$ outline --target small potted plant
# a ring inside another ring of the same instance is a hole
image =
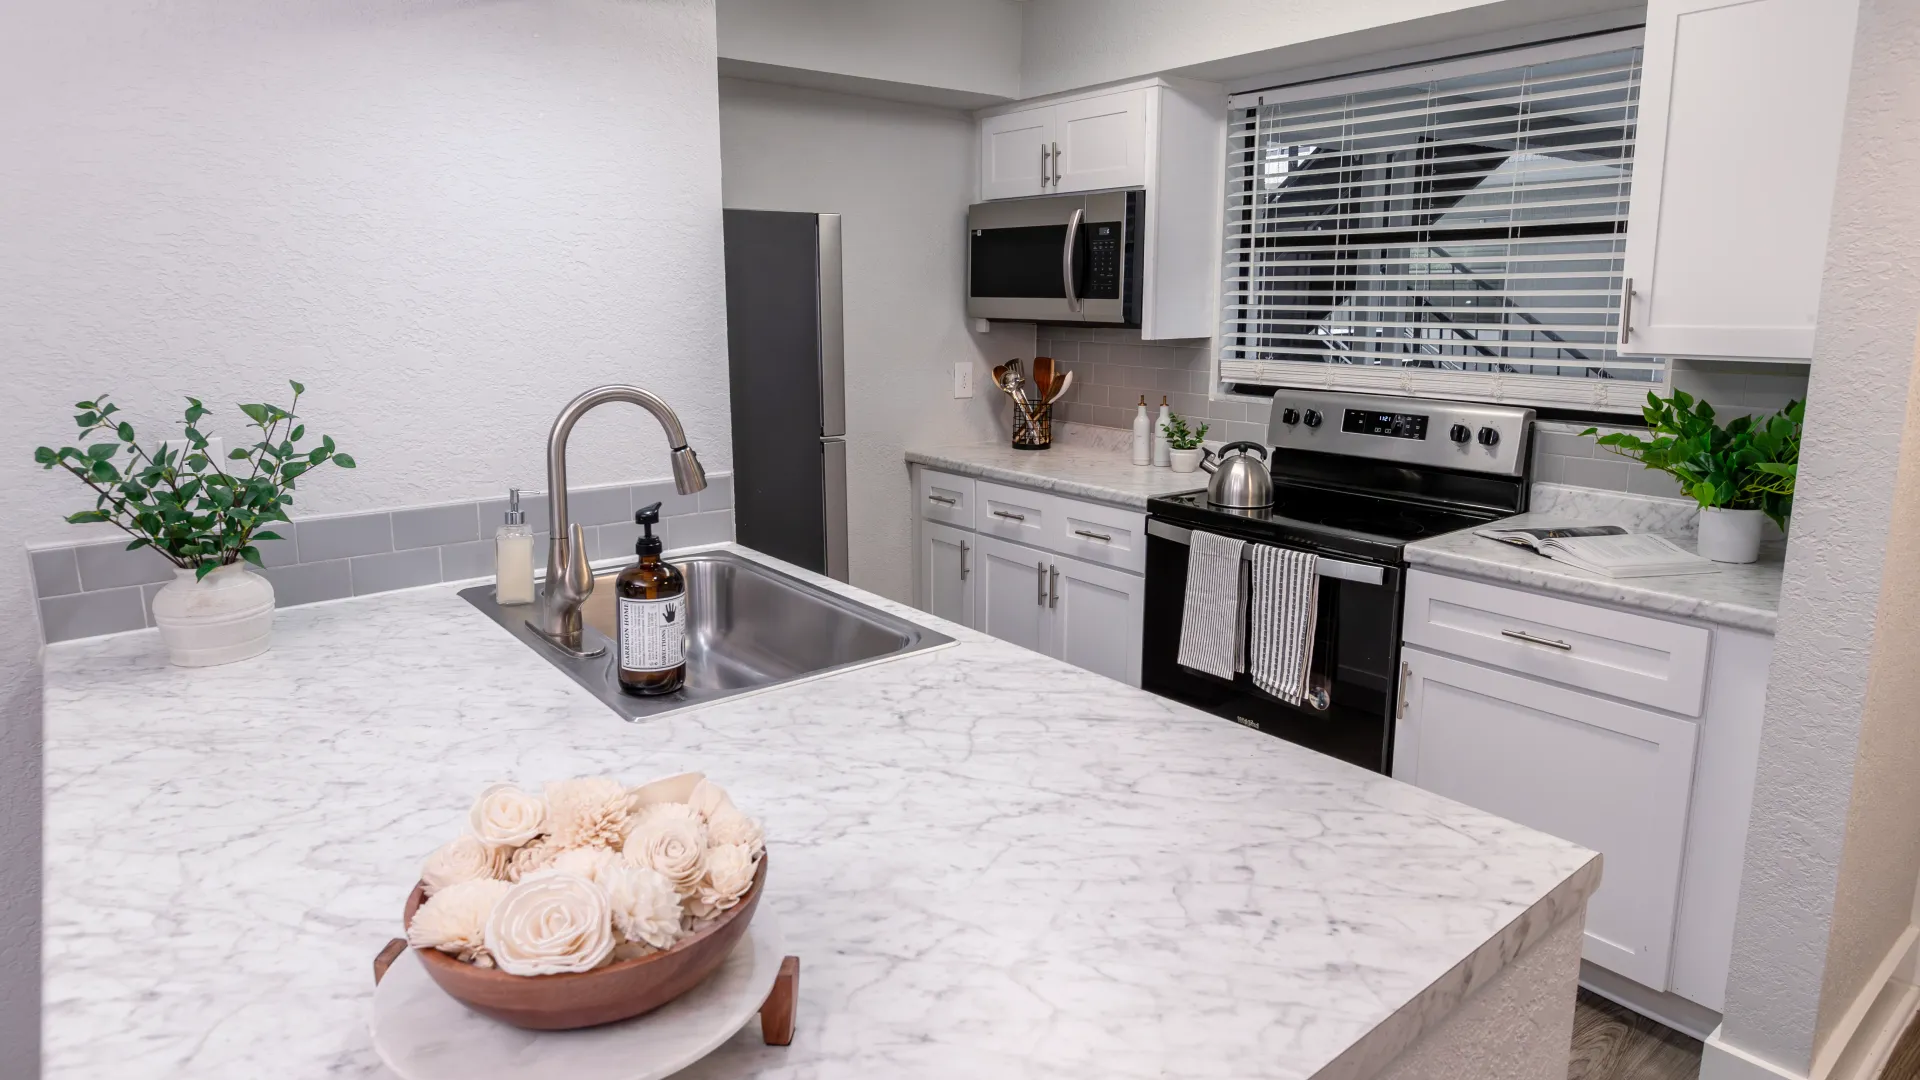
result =
[[[1652,439],[1623,431],[1599,436],[1595,427],[1582,432],[1618,454],[1638,461],[1647,468],[1669,473],[1701,508],[1698,530],[1698,553],[1721,563],[1752,563],[1757,557],[1763,515],[1784,530],[1791,513],[1805,404],[1795,400],[1770,417],[1739,416],[1721,427],[1710,404],[1678,390],[1669,399],[1650,393],[1643,413]]]
[[[265,651],[269,644],[275,597],[271,583],[247,569],[262,564],[256,541],[282,538],[267,526],[288,520],[286,509],[300,475],[329,462],[349,470],[356,464],[325,435],[310,449],[301,448],[307,433],[294,411],[304,387],[292,381],[293,402],[285,409],[267,403],[238,406],[260,433],[258,442],[228,451],[225,466],[209,453],[210,439],[197,426],[208,411],[198,399],[187,398],[181,444],[139,445],[133,425],[114,416],[120,409],[105,396],[76,404],[80,446],[35,449],[35,460],[48,470],[61,467],[95,492],[95,507],[68,515],[69,523],[110,523],[133,537],[127,550],[152,548],[175,567],[175,578],[155,594],[152,613],[174,664],[203,667],[245,659]]]
[[[1163,432],[1168,440],[1170,463],[1173,473],[1191,473],[1196,471],[1202,455],[1201,445],[1209,426],[1204,423],[1200,424],[1197,430],[1191,430],[1180,416],[1170,413],[1168,421],[1162,425]]]

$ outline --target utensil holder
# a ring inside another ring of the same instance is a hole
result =
[[[1051,446],[1051,405],[1030,406],[1015,402],[1011,442],[1012,448],[1019,450],[1045,450]]]

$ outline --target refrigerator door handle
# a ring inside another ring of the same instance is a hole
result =
[[[818,219],[818,279],[820,352],[821,430],[822,437],[839,437],[846,435],[845,394],[845,344],[842,251],[842,217],[838,214],[819,214]]]
[[[835,437],[821,439],[823,478],[826,575],[846,583],[849,579],[847,447],[843,438]]]

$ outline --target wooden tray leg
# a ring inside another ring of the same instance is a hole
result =
[[[408,943],[404,938],[393,938],[379,952],[373,960],[374,981],[377,986],[390,967],[406,950]]]
[[[764,1043],[768,1045],[786,1046],[791,1044],[796,1024],[799,969],[799,957],[790,955],[783,958],[776,982],[760,1012]]]

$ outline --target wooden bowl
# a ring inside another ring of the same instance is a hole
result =
[[[754,880],[741,901],[709,924],[665,950],[580,973],[519,977],[494,968],[477,967],[434,949],[414,949],[431,977],[445,992],[479,1013],[518,1027],[537,1030],[568,1030],[615,1022],[637,1016],[667,1004],[696,987],[720,966],[748,927],[764,887],[768,859],[763,852]],[[406,902],[404,918],[408,926],[424,898],[423,885],[416,885]]]

